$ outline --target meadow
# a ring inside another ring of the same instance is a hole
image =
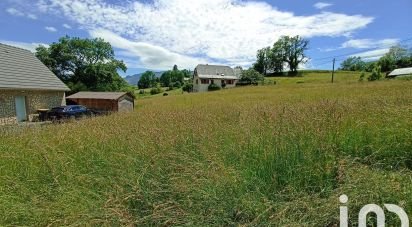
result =
[[[356,226],[359,210],[364,204],[374,203],[381,205],[388,203],[399,204],[412,217],[412,81],[399,81],[357,82],[358,75],[338,73],[335,84],[331,84],[329,75],[314,74],[299,78],[269,78],[278,81],[276,85],[244,87],[208,93],[171,95],[166,97],[159,96],[137,100],[137,109],[132,113],[123,113],[65,124],[51,125],[14,131],[0,129],[0,225],[25,226],[141,225],[160,226],[180,225],[199,226],[221,225],[228,226],[339,226],[339,195],[346,194],[350,198],[348,203],[351,225]],[[388,213],[386,222],[390,226],[399,225],[399,219]]]

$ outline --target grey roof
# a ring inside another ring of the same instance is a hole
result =
[[[231,67],[227,66],[213,65],[205,65],[199,64],[196,68],[197,76],[198,74],[199,78],[218,79],[222,78],[229,79],[238,79],[235,75],[234,71]]]
[[[396,69],[389,74],[388,76],[394,76],[403,75],[407,75],[411,74],[412,76],[412,67],[408,68],[404,68]]]
[[[116,100],[129,93],[125,92],[79,92],[77,93],[67,97],[67,99],[97,99],[112,100]]]
[[[16,89],[39,90],[69,91],[70,89],[39,60],[30,51],[0,43],[0,89]]]

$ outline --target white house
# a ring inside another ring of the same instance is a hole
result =
[[[231,67],[227,66],[211,65],[204,65],[200,64],[195,68],[193,78],[193,92],[203,92],[208,91],[209,84],[215,84],[221,88],[231,88],[235,87],[239,79],[239,77],[235,75],[234,71]]]

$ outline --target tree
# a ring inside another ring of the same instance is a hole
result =
[[[36,49],[36,57],[41,61],[55,74],[75,92],[80,90],[103,91],[115,91],[129,89],[127,83],[118,75],[119,70],[126,72],[127,68],[123,61],[115,59],[114,51],[109,43],[100,38],[94,39],[82,39],[75,37],[66,36],[59,39],[58,43],[54,43],[47,47],[41,46]]]
[[[185,70],[178,70],[178,69],[177,65],[174,65],[173,69],[165,72],[161,75],[160,79],[160,83],[165,87],[169,87],[172,82],[174,85],[179,84],[181,85],[184,84],[184,78],[186,77],[190,77],[190,71],[183,69]]]
[[[147,72],[143,73],[138,82],[138,88],[140,89],[144,89],[148,88],[155,87],[157,83],[156,80],[156,76],[154,72],[150,71],[145,71]]]
[[[255,70],[264,75],[266,75],[266,74],[270,67],[271,49],[270,47],[266,47],[257,51],[257,60],[253,67]]]
[[[271,70],[278,73],[283,71],[286,64],[292,72],[296,72],[300,64],[306,63],[308,59],[305,52],[308,48],[309,41],[298,36],[292,37],[286,36],[282,36],[278,41],[274,43],[273,48],[268,47],[261,49],[257,51],[257,60],[253,67],[256,71],[262,74],[266,75],[269,70]]]
[[[395,59],[391,56],[386,54],[379,59],[378,64],[383,72],[388,72],[394,70],[396,67],[396,63]]]
[[[366,63],[362,61],[361,57],[357,57],[353,56],[348,58],[341,63],[340,70],[351,71],[361,71],[365,70],[366,66]]]
[[[273,70],[275,73],[279,73],[283,72],[284,68],[284,62],[285,50],[283,47],[283,46],[282,42],[276,42],[273,46],[272,50],[271,59],[271,63],[270,65]]]
[[[401,68],[408,67],[412,66],[412,55],[409,50],[399,45],[397,45],[390,48],[389,52],[379,59],[378,63],[380,66],[382,71],[385,72],[389,72],[397,68]]]
[[[295,72],[297,72],[297,70],[300,64],[305,63],[306,63],[308,59],[306,55],[305,56],[305,52],[308,48],[309,41],[298,36],[291,37],[287,36],[283,36],[274,44],[279,47],[278,51],[281,51],[280,56],[283,56],[283,62],[285,62],[288,64],[290,71]]]
[[[161,75],[160,79],[160,83],[163,84],[161,85],[165,87],[169,87],[169,86],[171,82],[171,72],[170,70],[165,72]]]

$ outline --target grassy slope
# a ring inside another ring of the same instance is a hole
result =
[[[339,197],[343,192],[349,196],[351,221],[356,222],[356,214],[361,206],[368,203],[393,203],[402,205],[412,215],[412,159],[412,90],[410,81],[381,81],[383,82],[297,84],[242,88],[202,94],[189,94],[138,100],[138,109],[133,113],[120,114],[68,124],[48,126],[40,130],[32,129],[17,133],[0,132],[0,225],[125,225],[130,224],[145,225],[192,225],[273,224],[285,226],[323,226],[339,222]],[[398,223],[394,217],[388,216],[390,224]]]

